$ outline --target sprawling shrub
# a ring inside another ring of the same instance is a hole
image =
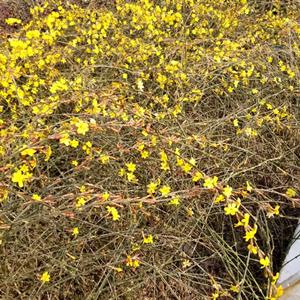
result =
[[[299,204],[299,96],[300,28],[294,4],[282,6],[278,1],[262,9],[255,1],[196,0],[134,1],[117,0],[106,7],[89,5],[83,8],[67,2],[47,2],[32,8],[29,23],[13,17],[4,21],[15,30],[2,34],[0,45],[0,160],[0,188],[1,278],[0,291],[2,299],[277,299],[283,292],[276,284],[284,249],[298,217],[296,209]]]

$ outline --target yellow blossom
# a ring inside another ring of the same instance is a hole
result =
[[[182,267],[185,268],[190,267],[192,264],[190,260],[188,259],[184,259],[182,262]]]
[[[166,196],[170,193],[171,189],[170,186],[166,185],[165,185],[161,187],[159,191],[160,191],[162,196]]]
[[[50,146],[48,146],[46,150],[45,157],[45,162],[49,161],[50,158],[52,153],[52,150]]]
[[[296,192],[293,188],[288,188],[285,194],[289,197],[291,198],[295,197],[297,193]]]
[[[229,198],[232,194],[232,190],[234,190],[228,185],[224,188],[223,189],[223,195],[227,197],[225,198]]]
[[[220,194],[221,195],[218,195],[214,201],[215,204],[217,204],[221,202],[224,202],[225,200],[225,199],[224,195]]]
[[[248,182],[250,181],[246,181],[246,190],[251,193],[253,189],[250,183]]]
[[[188,216],[191,217],[194,215],[194,212],[192,208],[187,208],[186,211]]]
[[[234,127],[238,127],[239,126],[239,122],[238,119],[234,119],[233,123]]]
[[[27,156],[25,155],[32,156],[36,153],[36,150],[31,148],[28,148],[24,150],[21,152],[22,157],[23,156]]]
[[[110,160],[110,159],[109,155],[105,154],[101,154],[99,157],[100,162],[103,164],[107,164]]]
[[[244,228],[247,228],[249,224],[250,216],[248,213],[245,213],[243,219],[236,224],[235,223],[235,227],[244,226]]]
[[[21,24],[23,22],[19,19],[15,18],[8,18],[4,21],[9,25]]]
[[[84,121],[80,120],[76,122],[75,125],[77,128],[77,133],[80,134],[85,135],[89,130],[89,126],[88,122],[86,122]]]
[[[192,180],[193,182],[197,182],[203,178],[203,174],[200,172],[198,171],[193,175]]]
[[[79,228],[78,227],[74,227],[72,233],[73,237],[74,235],[76,238],[79,233]]]
[[[24,182],[32,177],[32,174],[28,172],[28,167],[24,165],[19,169],[18,169],[13,173],[11,178],[12,182],[17,183],[20,188],[24,186]],[[25,166],[26,168],[21,168]]]
[[[282,285],[278,285],[280,286],[277,286],[275,297],[277,299],[278,299],[283,295],[284,291]]]
[[[153,237],[150,233],[150,235],[146,236],[148,237],[144,236],[143,241],[144,244],[153,244]]]
[[[138,267],[139,267],[139,261],[135,258],[133,258],[129,255],[128,254],[126,261],[126,266],[129,266],[135,269]]]
[[[230,288],[230,290],[236,293],[240,292],[239,291],[239,285],[232,285]]]
[[[126,166],[129,172],[134,172],[136,169],[136,164],[129,162],[131,163],[126,163]]]
[[[127,177],[127,180],[130,182],[137,183],[138,181],[138,180],[134,174],[130,172],[128,172],[126,173]]]
[[[147,192],[148,194],[152,194],[155,193],[156,189],[157,189],[158,183],[154,182],[150,182],[147,186]]]
[[[246,234],[244,237],[244,238],[246,242],[254,238],[257,232],[257,226],[256,224],[253,226],[255,227],[250,230],[247,229]]]
[[[112,216],[113,221],[118,221],[120,218],[120,216],[116,208],[115,207],[107,206],[106,207],[106,208],[109,214],[113,215]]]
[[[141,151],[141,156],[144,160],[145,159],[149,157],[149,151],[145,150]]]
[[[103,193],[102,194],[101,196],[104,201],[107,201],[109,199],[110,195],[107,191]]]
[[[126,173],[125,169],[123,168],[121,168],[118,173],[120,177],[123,177]]]
[[[74,167],[78,166],[78,161],[74,160],[70,163],[72,163],[72,165],[76,166]]]
[[[196,166],[196,162],[195,158],[191,158],[189,161],[189,162],[192,166]]]
[[[260,258],[260,263],[262,267],[260,268],[265,268],[269,266],[270,265],[270,261],[267,255],[265,258]]]
[[[73,139],[74,140],[71,140],[69,144],[70,144],[71,147],[76,148],[78,147],[79,143],[77,140]]]
[[[185,173],[189,173],[192,168],[191,164],[187,163],[184,163],[183,167],[182,165],[182,169]]]
[[[280,211],[279,213],[280,205],[276,205],[273,209],[272,207],[268,208],[269,211],[267,213],[267,217],[269,217],[269,218],[274,216],[275,215],[279,215]]]
[[[251,244],[250,243],[247,247],[247,248],[252,254],[256,255],[258,252],[258,248],[255,246]]]
[[[123,271],[124,270],[120,267],[114,267],[113,269],[117,272],[119,273]]]
[[[37,194],[33,194],[32,197],[32,199],[36,201],[40,201],[41,200],[41,196]]]
[[[272,284],[276,284],[277,280],[279,279],[279,275],[280,275],[278,271],[272,278]]]
[[[83,207],[85,205],[86,201],[83,197],[78,197],[80,198],[77,198],[76,204],[76,208],[79,209]]]
[[[178,197],[174,197],[176,198],[171,199],[169,203],[171,205],[177,206],[180,205],[180,198]]]
[[[44,283],[46,283],[50,281],[50,273],[49,275],[48,271],[45,271],[40,278],[40,280]]]
[[[224,209],[226,215],[235,215],[238,211],[239,209],[236,203],[229,203]]]
[[[217,186],[218,181],[218,177],[216,176],[215,176],[212,178],[209,177],[204,180],[203,187],[205,187],[209,189],[211,189]]]

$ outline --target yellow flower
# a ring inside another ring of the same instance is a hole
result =
[[[267,213],[267,217],[271,218],[272,217],[275,215],[279,215],[280,211],[279,213],[280,205],[276,205],[275,208],[270,207],[268,212]]]
[[[83,197],[78,197],[80,198],[77,198],[76,204],[76,208],[79,209],[85,205],[86,201]]]
[[[44,158],[45,162],[49,161],[50,158],[52,153],[52,150],[50,146],[48,146],[45,154],[45,160]]]
[[[260,261],[260,263],[262,267],[260,268],[265,268],[269,266],[270,265],[270,261],[268,257],[266,256],[265,258],[261,258]]]
[[[288,188],[285,194],[289,197],[291,198],[295,197],[297,193],[296,192],[293,188]]]
[[[191,217],[194,215],[194,212],[192,208],[187,208],[186,211],[188,216]]]
[[[246,242],[254,238],[256,233],[257,233],[257,226],[255,223],[254,228],[250,229],[252,230],[247,231],[245,236],[244,237],[244,238]]]
[[[27,156],[25,155],[32,156],[36,153],[36,150],[34,149],[28,148],[24,150],[21,152],[22,157],[23,156]]]
[[[195,158],[191,158],[189,161],[189,162],[192,166],[196,166],[196,162]]]
[[[181,167],[182,166],[184,165],[184,160],[178,157],[177,156],[176,161],[177,166]]]
[[[177,206],[180,205],[180,198],[178,197],[174,197],[176,198],[171,199],[169,203],[171,205]]]
[[[205,187],[209,189],[211,189],[217,186],[218,181],[218,177],[216,176],[215,176],[212,178],[209,177],[204,180],[203,187]]]
[[[76,148],[78,147],[79,143],[77,140],[73,139],[74,140],[71,140],[69,144],[70,144],[71,147]]]
[[[229,203],[224,209],[226,215],[235,215],[238,211],[239,209],[236,203]]]
[[[233,123],[234,127],[238,127],[239,126],[239,122],[238,119],[234,119]]]
[[[43,283],[49,282],[50,280],[50,276],[48,272],[49,271],[45,271],[42,275],[40,279]]]
[[[250,183],[248,182],[250,181],[246,181],[246,190],[251,193],[253,189]]]
[[[190,260],[186,259],[185,258],[182,262],[182,267],[185,268],[190,267],[192,264]]]
[[[23,22],[19,19],[15,18],[8,18],[4,21],[9,25],[20,24]]]
[[[191,164],[187,163],[184,163],[183,167],[182,165],[182,169],[185,173],[189,173],[192,168]]]
[[[113,215],[112,216],[113,221],[118,221],[120,217],[120,216],[116,208],[115,207],[107,206],[106,207],[106,208],[109,214]]]
[[[126,173],[128,181],[130,182],[137,183],[137,181],[138,181],[136,177],[133,173],[128,172]]]
[[[167,162],[168,158],[166,153],[164,153],[166,152],[162,150],[160,153],[162,163],[163,162]]]
[[[230,290],[236,293],[240,292],[239,291],[239,285],[232,285],[230,288]]]
[[[67,133],[63,133],[61,138],[60,138],[59,142],[67,146],[69,146],[70,142],[69,134]]]
[[[149,156],[149,151],[145,150],[144,149],[141,153],[141,157],[144,159],[148,158]]]
[[[72,165],[76,166],[74,167],[78,166],[78,161],[74,160],[70,163],[72,163]]]
[[[225,199],[224,195],[220,194],[221,195],[218,195],[214,201],[215,204],[217,204],[221,202],[224,202],[225,200]]]
[[[203,174],[200,172],[198,171],[193,175],[192,180],[193,182],[197,182],[203,178]]]
[[[77,133],[80,134],[85,135],[89,130],[89,124],[87,122],[80,120],[76,122],[75,125],[77,128]]]
[[[74,227],[72,233],[73,237],[74,235],[76,238],[79,233],[79,228],[78,227]]]
[[[121,168],[118,173],[120,177],[121,177],[125,176],[126,172],[124,168]]]
[[[166,185],[165,185],[161,187],[159,191],[160,191],[162,196],[166,196],[170,193],[171,189],[170,186]]]
[[[26,33],[26,37],[29,39],[36,39],[40,37],[40,32],[37,30],[30,30],[32,31],[27,31]]]
[[[249,224],[250,215],[247,213],[245,213],[244,216],[244,218],[236,224],[235,223],[235,227],[244,226],[244,228],[247,228]]]
[[[284,291],[282,285],[280,285],[276,287],[276,293],[274,299],[274,300],[278,299],[283,295]]]
[[[233,190],[228,184],[223,190],[223,195],[227,197],[225,198],[229,198],[232,194],[232,190]]]
[[[219,292],[217,291],[215,292],[210,296],[212,296],[212,300],[217,300],[219,297]]]
[[[24,186],[24,182],[32,177],[32,174],[28,172],[28,167],[25,165],[23,165],[18,171],[18,169],[13,173],[11,178],[12,182],[17,183],[20,188]]]
[[[164,171],[166,171],[170,169],[168,162],[161,162],[161,169]]]
[[[248,250],[255,255],[259,252],[258,251],[257,247],[251,244],[250,243],[247,247]]]
[[[150,233],[150,235],[146,236],[148,237],[144,236],[143,241],[144,244],[153,244],[153,237]]]
[[[128,254],[126,261],[126,266],[129,266],[135,269],[139,266],[139,261],[137,259],[133,258],[129,255]]]
[[[123,271],[124,270],[120,267],[113,267],[114,270],[119,273]]]
[[[33,194],[32,197],[32,199],[36,201],[40,201],[41,200],[41,196],[37,194]]]
[[[129,172],[134,172],[136,169],[136,164],[129,162],[131,163],[126,163],[126,166]]]
[[[99,158],[102,164],[107,164],[110,160],[110,159],[109,155],[105,154],[101,154]]]
[[[158,184],[154,182],[150,182],[147,186],[147,192],[148,194],[152,194],[155,193],[155,192],[157,188]]]
[[[272,278],[272,283],[273,285],[276,284],[277,280],[279,279],[279,275],[280,275],[278,271]]]
[[[140,265],[140,263],[136,258],[132,258],[129,254],[127,257],[127,259],[126,266],[131,267],[135,269]]]
[[[104,194],[103,192],[101,196],[104,201],[107,201],[109,199],[110,195],[108,192],[104,192]]]

